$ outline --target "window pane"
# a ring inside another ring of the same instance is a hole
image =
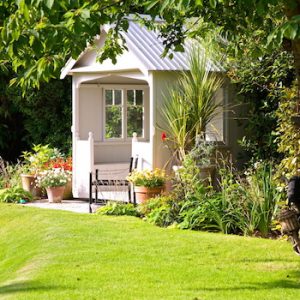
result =
[[[106,105],[111,105],[112,103],[112,90],[105,90],[105,101]]]
[[[106,107],[106,116],[105,133],[105,137],[106,139],[113,138],[121,138],[122,136],[122,108],[120,107],[112,106],[110,107]]]
[[[134,90],[127,90],[127,103],[130,105],[134,105]]]
[[[127,109],[127,137],[132,137],[133,132],[136,132],[138,137],[143,137],[143,107],[141,106],[129,106]]]
[[[144,91],[142,90],[136,90],[136,105],[143,105],[143,95]]]
[[[120,90],[114,90],[114,104],[117,105],[121,105],[122,103],[122,91]]]

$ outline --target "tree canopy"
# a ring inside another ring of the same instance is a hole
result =
[[[151,28],[155,25],[153,21],[156,16],[160,17],[166,21],[156,25],[159,29],[163,38],[166,49],[182,50],[181,45],[186,37],[195,37],[202,33],[197,25],[203,19],[207,28],[212,27],[219,28],[221,34],[227,41],[232,42],[230,50],[234,53],[242,55],[260,55],[266,51],[283,46],[294,53],[296,69],[300,69],[300,1],[296,0],[169,0],[149,0],[145,1],[133,0],[63,0],[59,1],[49,0],[8,0],[0,2],[0,60],[2,69],[9,63],[17,75],[17,82],[23,87],[30,86],[38,86],[41,81],[47,81],[52,77],[56,77],[68,57],[76,58],[88,43],[93,43],[93,38],[100,32],[100,26],[108,23],[116,25],[110,31],[106,45],[100,55],[100,61],[109,58],[113,59],[127,47],[118,33],[122,30],[128,30],[128,24],[127,15],[134,13],[144,13],[149,15],[153,18],[142,22]],[[183,27],[189,19],[193,26]]]

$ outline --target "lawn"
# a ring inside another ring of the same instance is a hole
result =
[[[273,299],[298,299],[300,291],[300,258],[295,255],[286,241],[277,241],[201,232],[197,232],[158,228],[133,217],[110,217],[31,208],[21,206],[0,204],[0,299],[136,299],[191,299]]]

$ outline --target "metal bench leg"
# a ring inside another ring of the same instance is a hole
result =
[[[90,173],[89,182],[89,213],[92,213],[92,173]]]

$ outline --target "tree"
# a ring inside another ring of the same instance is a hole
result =
[[[102,58],[110,57],[114,60],[116,55],[126,47],[120,41],[120,37],[117,33],[128,28],[128,20],[124,17],[140,6],[137,1],[103,0],[104,1],[63,0],[59,1],[49,0],[8,0],[0,2],[0,64],[2,69],[11,64],[13,69],[17,76],[15,80],[24,88],[30,86],[39,87],[40,82],[47,81],[51,78],[57,77],[67,58],[71,57],[76,58],[87,45],[87,43],[93,43],[93,39],[99,32],[100,26],[109,23],[115,24],[115,28],[109,31],[109,35]]]
[[[104,50],[100,55],[100,60],[108,58],[115,59],[116,55],[127,48],[119,34],[120,30],[127,30],[128,24],[127,15],[131,13],[148,13],[153,19],[143,21],[148,27],[153,27],[153,21],[156,16],[162,17],[166,23],[155,24],[160,30],[166,49],[182,50],[182,43],[187,36],[192,37],[199,35],[196,26],[192,26],[188,29],[183,29],[187,20],[191,20],[195,25],[202,19],[210,26],[219,27],[222,35],[235,46],[230,49],[240,55],[262,55],[265,51],[269,51],[282,45],[293,52],[295,60],[295,65],[298,80],[300,76],[300,0],[185,0],[150,0],[146,1],[132,0],[63,0],[59,1],[49,0],[9,0],[0,2],[0,29],[1,33],[0,54],[1,67],[5,67],[5,63],[11,63],[18,77],[18,83],[24,87],[31,85],[38,86],[40,81],[46,81],[57,75],[68,57],[76,58],[82,50],[86,47],[86,43],[93,43],[94,36],[99,33],[99,26],[109,23],[116,25],[110,31]],[[249,48],[248,40],[257,41]]]

